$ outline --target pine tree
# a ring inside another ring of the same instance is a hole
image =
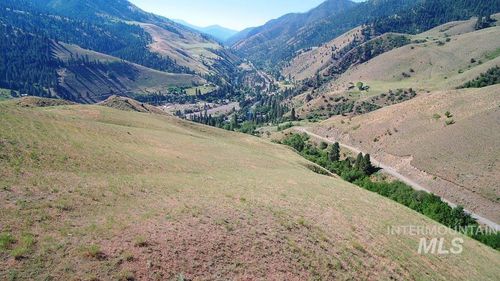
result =
[[[329,156],[330,161],[335,162],[339,161],[340,159],[340,146],[338,142],[335,142],[332,146],[330,151]]]
[[[233,113],[232,119],[230,125],[231,130],[234,130],[238,128],[238,117],[236,113],[234,115]]]
[[[296,113],[294,108],[292,108],[291,113],[291,120],[294,121],[296,120]]]
[[[360,171],[362,170],[363,165],[364,161],[363,154],[360,152],[357,156],[354,166],[354,168]]]
[[[365,174],[369,175],[373,169],[373,167],[371,161],[370,154],[366,154],[363,159],[363,163],[362,170]]]

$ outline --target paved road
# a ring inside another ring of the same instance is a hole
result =
[[[401,174],[395,169],[380,162],[373,158],[371,158],[373,164],[378,167],[382,169],[382,171],[392,176],[409,185],[415,189],[431,193],[429,189],[425,187],[411,179]],[[500,225],[469,210],[463,210],[477,220],[480,223],[486,225],[495,230],[500,231]],[[308,134],[308,135],[326,142],[329,143],[333,143],[335,142],[325,137],[318,135],[307,130],[307,128],[301,127],[294,127],[295,130]],[[356,153],[356,154],[361,152],[360,150],[354,147],[349,145],[343,144],[339,142],[340,146],[348,149]],[[443,198],[441,199],[452,207],[456,207],[457,205]]]

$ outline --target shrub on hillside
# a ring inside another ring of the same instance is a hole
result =
[[[491,68],[485,73],[480,74],[480,76],[471,81],[470,81],[466,83],[460,87],[458,88],[480,88],[500,83],[500,67],[498,66],[494,66],[496,67]]]

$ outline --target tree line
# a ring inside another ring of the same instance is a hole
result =
[[[189,69],[177,65],[175,61],[152,52],[147,47],[152,41],[152,37],[139,26],[127,24],[119,21],[111,21],[95,17],[91,20],[75,19],[54,15],[38,9],[31,2],[7,0],[0,2],[0,32],[1,36],[0,45],[2,52],[0,59],[0,86],[6,88],[18,91],[22,94],[49,97],[55,92],[60,91],[60,96],[72,98],[70,94],[58,88],[58,69],[67,66],[74,66],[74,61],[67,63],[55,57],[53,48],[56,41],[76,44],[82,47],[111,55],[155,69],[163,71],[173,72],[192,73]],[[94,62],[89,60],[77,62],[89,64]]]
[[[483,19],[486,15],[489,20],[489,15],[496,13],[500,11],[500,2],[488,0],[435,0],[433,1],[419,1],[412,9],[406,9],[397,13],[397,16],[393,16],[379,17],[373,21],[373,26],[376,33],[381,34],[388,32],[408,33],[413,34],[420,33],[442,24],[453,21],[460,20],[465,20],[475,16]]]
[[[191,114],[192,121],[233,131],[237,131],[250,134],[254,134],[257,127],[268,124],[276,125],[286,121],[296,121],[295,109],[288,106],[284,101],[291,94],[291,90],[286,90],[282,93],[270,95],[262,93],[254,93],[253,97],[243,96],[239,103],[240,107],[240,111],[234,111],[227,114],[221,114],[217,116],[213,116],[201,111],[199,114]]]
[[[51,41],[47,38],[35,38],[35,35],[22,33],[10,26],[0,24],[0,34],[2,34],[2,40],[0,40],[0,49],[3,53],[0,57],[0,88],[4,88],[16,90],[22,95],[32,95],[46,97],[50,96],[49,89],[58,87],[58,78],[57,69],[64,64],[61,60],[54,58],[52,54]]]
[[[403,182],[397,181],[390,182],[378,180],[374,180],[372,176],[378,169],[372,165],[369,153],[365,155],[361,153],[355,158],[347,157],[341,161],[340,148],[339,142],[329,146],[325,144],[318,147],[311,142],[306,134],[290,134],[281,141],[282,144],[287,145],[293,148],[301,155],[305,158],[340,176],[345,180],[395,201],[436,221],[455,230],[460,230],[465,234],[497,250],[500,250],[500,233],[496,232],[490,233],[481,228],[475,219],[465,212],[463,207],[451,207],[438,196],[422,191],[417,191]]]

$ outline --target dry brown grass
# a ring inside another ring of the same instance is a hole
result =
[[[500,85],[479,89],[470,89],[435,92],[422,95],[412,100],[367,114],[354,117],[335,117],[320,124],[315,130],[321,134],[336,138],[373,154],[379,159],[400,169],[402,173],[422,182],[438,195],[477,212],[496,222],[500,222],[500,171],[497,163],[499,158],[500,136],[498,100]],[[450,119],[444,115],[448,110],[453,115]],[[455,124],[449,125],[445,124],[452,119]]]
[[[198,73],[208,73],[212,71],[204,64],[212,65],[219,57],[214,50],[219,50],[222,48],[219,44],[202,37],[201,35],[190,32],[182,32],[182,34],[178,34],[167,30],[153,24],[149,24],[139,23],[142,28],[152,36],[153,42],[150,46],[151,50],[175,60],[177,64],[187,67]]]
[[[331,63],[332,57],[354,40],[355,36],[361,36],[361,27],[357,27],[318,47],[308,51],[300,53],[291,61],[289,66],[285,67],[282,72],[285,77],[291,76],[293,80],[302,80],[313,77],[319,72],[320,73],[328,67]]]
[[[443,25],[424,33],[412,36],[412,40],[425,40],[425,42],[413,43],[390,51],[380,55],[364,63],[352,67],[337,79],[331,81],[317,90],[313,100],[308,103],[296,102],[301,108],[296,109],[302,116],[306,116],[313,112],[325,112],[330,98],[347,97],[362,100],[393,90],[411,88],[418,92],[422,92],[454,89],[475,78],[490,68],[500,64],[500,26],[493,27],[477,31],[470,28],[473,20],[468,21],[454,22]],[[316,58],[314,49],[307,54],[299,55],[296,60],[308,58],[304,61],[300,61],[300,65],[315,65],[317,61],[312,63]],[[360,92],[349,88],[358,82],[362,82],[370,87],[369,91]]]
[[[19,280],[124,280],[134,278],[140,280],[167,280],[181,276],[198,280],[230,279],[235,280],[345,280],[360,279],[369,280],[392,279],[404,280],[441,279],[470,280],[494,280],[499,276],[500,254],[466,237],[463,254],[450,256],[420,255],[416,254],[419,236],[386,236],[388,225],[437,225],[430,220],[402,206],[337,179],[313,173],[304,166],[307,162],[287,148],[253,137],[219,130],[160,115],[122,111],[100,106],[71,106],[36,108],[22,108],[9,101],[0,104],[0,232],[9,234],[17,241],[8,247],[17,248],[24,235],[31,235],[33,240],[23,259],[15,260],[11,248],[0,252],[0,280],[15,276]]]
[[[116,72],[111,76],[100,68],[96,67],[78,68],[79,73],[73,73],[70,69],[66,68],[59,69],[58,73],[60,77],[60,85],[71,93],[79,95],[85,99],[93,99],[94,102],[100,101],[111,93],[118,93],[127,94],[131,93],[140,94],[146,94],[155,93],[159,91],[165,93],[172,87],[190,87],[206,83],[206,81],[197,75],[168,73],[151,69],[137,64],[129,63],[126,65],[121,65],[128,71]],[[62,60],[68,60],[77,56],[83,57],[87,56],[91,61],[96,60],[104,64],[111,63],[119,63],[123,61],[115,57],[84,49],[77,46],[63,43],[58,43],[53,45],[55,55]]]
[[[424,35],[418,35],[414,38],[428,40],[424,43],[411,44],[385,53],[363,64],[354,67],[339,79],[338,83],[343,83],[362,81],[372,85],[373,91],[400,88],[410,88],[428,90],[447,89],[454,88],[461,85],[466,81],[473,79],[489,68],[500,63],[499,56],[493,59],[487,58],[489,54],[497,52],[500,47],[500,26],[448,37],[449,42],[442,36],[431,37]],[[401,76],[404,71],[412,77],[406,78]],[[476,63],[471,63],[471,59],[475,59]],[[438,45],[440,41],[445,45]]]

